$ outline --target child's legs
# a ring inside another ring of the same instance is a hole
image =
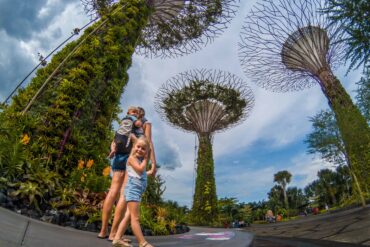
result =
[[[140,202],[135,201],[132,201],[128,202],[128,210],[130,211],[131,219],[131,227],[133,232],[137,239],[139,243],[140,244],[144,242],[145,240],[141,230],[139,219],[140,217],[140,212],[139,205],[140,207]]]
[[[115,234],[113,239],[117,240],[121,239],[127,229],[128,225],[129,224],[131,215],[130,216],[130,211],[128,210],[126,202],[125,203],[126,212],[124,216],[124,217],[120,223],[119,221],[119,225],[117,230]]]
[[[113,176],[110,188],[108,193],[104,201],[102,212],[102,226],[99,236],[103,236],[107,233],[108,227],[108,222],[111,215],[111,211],[114,203],[116,200],[124,180],[124,178],[125,172],[117,171],[113,173]]]

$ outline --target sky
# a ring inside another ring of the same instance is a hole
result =
[[[123,113],[130,105],[139,105],[145,108],[147,117],[153,124],[153,139],[158,162],[161,166],[159,173],[165,181],[166,190],[163,199],[174,200],[181,205],[191,206],[195,180],[195,155],[196,136],[174,128],[162,120],[154,108],[154,98],[157,91],[168,79],[184,71],[203,68],[221,70],[233,73],[244,80],[254,92],[255,105],[247,119],[237,126],[222,133],[215,134],[213,144],[217,193],[218,197],[235,197],[241,202],[248,202],[266,200],[268,192],[273,185],[273,174],[282,170],[287,170],[293,174],[291,185],[302,188],[314,180],[319,169],[332,168],[332,165],[322,161],[318,155],[307,154],[307,145],[303,142],[312,129],[309,119],[321,110],[329,108],[327,102],[318,85],[302,91],[285,93],[274,93],[258,87],[244,75],[238,59],[238,46],[243,20],[255,2],[242,0],[237,14],[224,33],[197,53],[177,58],[163,59],[150,59],[134,54],[132,66],[129,71],[130,80],[121,97]],[[0,100],[3,101],[23,78],[38,64],[38,53],[46,55],[69,36],[74,28],[84,26],[89,20],[79,0],[0,0]],[[361,78],[361,73],[357,71],[346,74],[346,67],[342,66],[334,72],[353,99],[355,95],[356,83]]]

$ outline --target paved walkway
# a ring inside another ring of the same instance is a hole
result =
[[[18,247],[22,246],[31,247],[87,247],[108,247],[112,246],[109,241],[96,238],[97,233],[87,232],[46,223],[26,217],[0,207],[0,247]],[[189,233],[169,236],[155,237],[147,237],[147,240],[155,246],[178,247],[202,246],[207,247],[229,246],[232,247],[246,247],[251,246],[253,239],[253,235],[243,231],[224,229],[192,227]],[[136,241],[132,236],[134,246],[138,246]]]
[[[246,231],[255,233],[257,237],[257,241],[285,241],[303,241],[321,243],[323,245],[331,243],[327,241],[334,241],[338,243],[338,246],[344,246],[339,243],[350,243],[358,245],[365,245],[370,246],[370,204],[365,208],[357,208],[339,212],[305,217],[292,221],[259,225],[255,224],[250,227],[246,228]],[[291,245],[295,247],[299,245]]]

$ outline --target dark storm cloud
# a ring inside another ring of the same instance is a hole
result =
[[[0,41],[1,39],[0,48],[0,101],[2,102],[10,93],[23,78],[34,66],[34,62],[29,54],[24,53],[22,49],[20,48],[18,43],[11,39],[2,31],[0,31]]]
[[[76,2],[79,0],[68,0],[58,1],[52,4],[46,13],[40,15],[40,10],[47,5],[47,0],[0,0],[0,31],[4,30],[8,36],[14,37],[18,39],[24,40],[28,40],[32,38],[32,34],[39,32],[47,28],[51,21],[64,10],[64,7],[71,2]]]

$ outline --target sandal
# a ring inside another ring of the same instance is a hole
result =
[[[153,246],[146,241],[141,244],[139,244],[139,247],[155,247]]]
[[[132,240],[127,238],[125,238],[121,239],[125,242],[130,243],[132,242]]]
[[[112,246],[115,247],[133,247],[132,245],[122,240],[113,240],[112,242]]]

